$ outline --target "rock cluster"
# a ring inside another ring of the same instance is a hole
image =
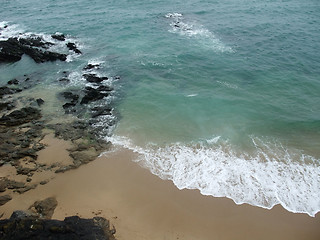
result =
[[[41,80],[25,75],[21,78],[10,79],[5,86],[0,86],[0,167],[7,165],[14,167],[18,175],[23,175],[23,180],[16,181],[6,177],[0,177],[0,207],[14,198],[15,193],[22,194],[41,185],[48,183],[50,179],[34,183],[32,178],[35,172],[51,171],[53,173],[59,173],[74,169],[95,159],[104,151],[110,147],[110,143],[99,138],[99,129],[93,127],[93,119],[102,116],[111,115],[113,109],[110,105],[100,106],[92,104],[110,95],[114,88],[106,84],[108,77],[100,77],[90,71],[101,67],[97,64],[88,64],[84,69],[83,78],[91,85],[81,89],[66,90],[58,95],[66,102],[61,106],[67,114],[74,113],[78,119],[72,122],[49,124],[43,116],[42,107],[47,104],[42,98],[34,99],[24,95],[24,91],[31,88]],[[50,220],[58,203],[55,198],[48,198],[41,201],[37,201],[25,212],[18,211],[13,213],[10,219],[0,220],[0,239],[114,239],[115,229],[110,230],[109,222],[105,218],[82,219],[76,216],[67,218],[63,221]],[[23,54],[30,56],[36,63],[42,63],[47,61],[66,60],[67,54],[48,51],[54,43],[44,41],[43,37],[35,36],[29,37],[12,37],[5,41],[0,41],[0,64],[4,62],[15,62],[20,60]],[[73,164],[65,165],[58,163],[51,164],[38,163],[38,152],[46,147],[42,142],[45,135],[45,131],[54,131],[55,137],[70,141],[72,146],[68,151]],[[66,42],[66,48],[78,54],[82,54],[74,43]],[[53,42],[66,41],[66,36],[62,34],[51,35]],[[58,81],[65,84],[70,82],[67,76],[67,72],[62,72],[66,75]],[[81,117],[86,114],[86,119]]]
[[[5,41],[0,41],[0,62],[15,62],[21,60],[22,55],[25,54],[31,57],[34,61],[38,63],[50,61],[54,61],[58,60],[65,61],[68,55],[45,50],[53,43],[46,42],[39,37],[33,38],[29,38],[10,38]]]
[[[64,221],[54,220],[50,220],[54,210],[57,206],[57,202],[55,198],[51,197],[44,200],[35,202],[29,209],[29,211],[15,211],[9,219],[0,220],[0,239],[61,239],[70,240],[74,239],[93,240],[115,240],[114,234],[116,232],[114,228],[110,228],[110,224],[109,221],[101,217],[95,217],[91,219],[84,219],[77,216],[66,217]]]

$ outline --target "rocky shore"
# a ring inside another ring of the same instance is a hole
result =
[[[103,99],[109,96],[114,91],[112,87],[105,83],[107,76],[100,77],[90,71],[100,66],[89,64],[83,68],[84,72],[82,76],[91,85],[81,89],[72,88],[58,93],[56,97],[57,102],[62,102],[61,109],[65,114],[73,116],[70,121],[57,120],[53,124],[51,120],[56,116],[45,116],[43,109],[46,105],[46,100],[39,98],[33,98],[25,94],[35,86],[39,80],[31,76],[25,75],[15,79],[8,79],[7,84],[0,87],[0,168],[11,168],[14,173],[9,176],[0,176],[0,206],[4,205],[11,200],[18,194],[22,194],[47,183],[58,174],[71,170],[96,159],[102,152],[108,150],[110,143],[100,138],[101,128],[94,125],[99,121],[99,117],[113,116],[113,107],[109,104],[104,103]],[[67,218],[63,221],[49,220],[58,203],[52,199],[48,199],[52,206],[50,215],[41,213],[45,207],[36,204],[29,209],[34,209],[33,213],[27,212],[14,212],[10,219],[0,221],[0,239],[20,239],[24,238],[33,239],[47,238],[52,239],[113,239],[114,229],[109,231],[109,224],[107,220],[102,218],[84,219],[75,216]],[[44,63],[50,61],[66,61],[68,53],[53,52],[48,49],[56,43],[46,41],[40,36],[35,35],[27,37],[13,37],[0,42],[0,64],[13,63],[21,60],[23,55],[28,55],[37,63]],[[48,135],[67,143],[71,146],[67,149],[71,162],[56,161],[52,162],[38,161],[39,152],[47,147],[44,140]],[[65,42],[66,47],[73,53],[82,54],[74,42]],[[64,72],[64,76],[56,81],[61,84],[69,84],[68,73]],[[67,38],[62,34],[53,34],[52,39],[63,42]],[[34,179],[33,176],[41,174],[50,178]],[[114,118],[110,118],[107,128],[115,123]],[[105,104],[92,104],[100,102]]]
[[[66,217],[63,221],[55,220],[51,220],[51,217],[58,203],[55,198],[51,197],[41,201],[37,201],[30,207],[28,211],[14,211],[9,219],[0,220],[0,238],[3,239],[66,239],[89,239],[110,240],[114,240],[115,229],[110,227],[109,221],[101,217],[95,217],[91,219],[84,219],[77,216]]]

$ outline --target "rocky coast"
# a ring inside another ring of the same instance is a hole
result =
[[[99,63],[88,63],[81,65],[80,77],[86,84],[81,87],[73,87],[70,72],[59,68],[58,78],[51,80],[59,87],[40,91],[38,86],[42,81],[41,74],[23,74],[15,78],[7,78],[0,88],[0,239],[99,239],[140,240],[149,239],[158,240],[169,239],[200,240],[223,239],[278,239],[284,240],[319,239],[320,233],[319,226],[320,220],[319,213],[313,218],[303,214],[295,214],[287,211],[279,205],[270,210],[243,204],[239,206],[229,199],[201,195],[197,190],[180,190],[170,181],[161,179],[137,164],[138,154],[130,150],[115,146],[100,137],[109,133],[115,125],[118,118],[112,101],[105,101],[115,94],[114,86],[109,83],[110,79],[120,80],[118,76],[99,75],[94,71],[102,67]],[[8,66],[22,61],[25,57],[46,69],[46,64],[65,63],[72,54],[81,56],[85,52],[74,42],[70,41],[65,34],[50,34],[49,40],[37,35],[21,36],[13,36],[0,42],[0,64]],[[65,48],[62,52],[54,50],[57,43]],[[104,119],[103,126],[99,123]]]
[[[7,84],[0,86],[0,204],[2,211],[8,202],[25,193],[49,182],[58,175],[94,160],[104,151],[108,150],[110,143],[101,139],[99,135],[100,128],[93,126],[99,117],[113,114],[113,108],[109,105],[104,104],[97,106],[92,104],[110,95],[113,90],[112,87],[103,83],[109,77],[100,77],[89,71],[100,66],[89,64],[83,68],[86,72],[83,76],[87,82],[93,84],[82,89],[68,89],[55,93],[55,100],[60,106],[60,111],[64,113],[69,120],[67,122],[63,116],[59,119],[42,111],[46,106],[46,99],[32,97],[32,90],[41,80],[34,76],[24,75],[14,79],[8,79]],[[64,221],[50,220],[58,203],[54,196],[46,199],[39,199],[26,210],[15,209],[10,218],[0,221],[0,239],[21,239],[26,237],[30,239],[114,239],[115,230],[110,230],[109,222],[100,216],[92,219],[83,219],[77,216],[69,216]],[[22,57],[26,55],[33,59],[36,63],[43,64],[56,61],[66,61],[68,53],[53,52],[49,48],[56,44],[52,42],[45,41],[41,36],[33,35],[26,37],[16,36],[0,42],[0,64],[8,64],[20,61]],[[65,42],[66,47],[73,53],[82,54],[74,42]],[[69,81],[67,72],[63,72],[64,76],[57,80],[58,84],[63,84],[67,85]],[[51,38],[61,42],[65,41],[65,36],[61,34],[52,34]],[[0,211],[1,217],[4,213]]]

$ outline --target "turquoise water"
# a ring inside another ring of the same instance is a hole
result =
[[[11,77],[19,74],[41,72],[49,85],[58,77],[60,68],[71,72],[72,84],[82,86],[81,69],[89,62],[99,62],[103,67],[101,71],[106,75],[121,75],[121,81],[114,83],[116,90],[116,108],[120,121],[109,140],[140,153],[139,162],[161,178],[172,180],[178,188],[200,189],[201,194],[232,198],[237,204],[246,203],[267,208],[281,203],[288,211],[309,213],[313,217],[320,209],[320,50],[320,2],[313,0],[301,1],[297,0],[277,1],[248,0],[206,1],[187,0],[181,1],[101,1],[43,1],[33,0],[29,1],[1,1],[0,19],[10,25],[7,35],[28,32],[47,35],[57,32],[65,33],[80,45],[83,55],[70,57],[70,62],[38,65],[27,59],[18,64],[0,66],[0,81],[5,82]]]

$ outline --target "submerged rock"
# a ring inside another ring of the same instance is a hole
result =
[[[84,97],[82,99],[80,103],[81,104],[88,104],[88,103],[96,101],[102,99],[110,94],[104,90],[100,90],[98,87],[97,89],[90,87],[86,87],[85,92],[86,93]]]
[[[98,69],[99,68],[99,64],[89,64],[82,69],[85,70]]]
[[[23,91],[21,89],[17,88],[8,88],[10,87],[2,86],[4,87],[0,87],[0,98],[1,98],[5,95],[15,94],[15,93]]]
[[[16,79],[11,79],[13,80],[9,80],[8,83],[10,85],[18,85],[19,83],[20,82]]]
[[[36,99],[36,101],[38,105],[39,106],[40,106],[44,104],[44,100],[40,98],[38,99]]]
[[[108,77],[99,77],[94,74],[84,74],[83,76],[88,82],[95,83],[100,83],[105,80],[108,80]]]
[[[30,107],[26,107],[19,110],[16,110],[11,113],[7,115],[2,116],[0,119],[0,125],[9,126],[15,126],[30,122],[33,120],[37,120],[41,118],[41,115],[40,110]]]
[[[92,118],[96,118],[96,117],[104,115],[112,115],[112,108],[108,107],[97,107],[90,109],[93,111],[92,116]]]

